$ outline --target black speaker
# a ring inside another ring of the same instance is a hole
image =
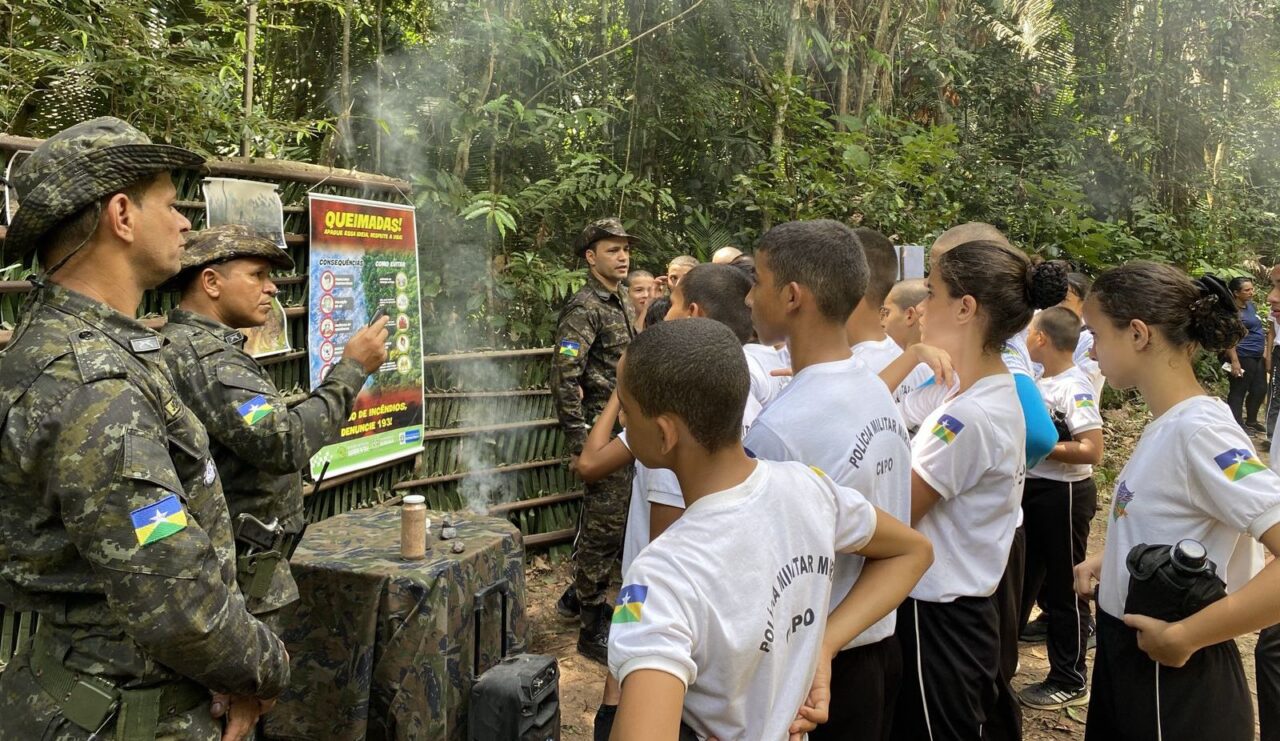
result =
[[[474,619],[475,644],[473,676],[468,717],[468,741],[560,741],[559,678],[558,662],[554,657],[523,653],[508,657],[508,582],[502,580],[475,594]],[[480,662],[480,622],[485,597],[497,591],[501,598],[501,662],[476,677]]]

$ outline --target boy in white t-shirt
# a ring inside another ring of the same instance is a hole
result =
[[[880,310],[881,322],[886,334],[902,350],[920,343],[920,313],[918,306],[927,296],[927,288],[924,279],[898,281],[889,292]],[[934,375],[927,365],[922,364],[917,366],[897,388],[894,393],[894,400],[901,404],[908,394],[928,382]]]
[[[882,234],[870,228],[862,227],[854,230],[862,244],[869,271],[866,292],[845,325],[854,358],[866,364],[874,373],[879,373],[900,356],[909,345],[900,343],[887,332],[883,319],[889,296],[892,292],[898,271],[897,253],[891,242]],[[911,391],[933,375],[927,365],[919,364],[904,381],[892,389],[892,398],[898,403]]]
[[[682,721],[700,737],[777,739],[811,730],[827,713],[829,658],[836,650],[889,612],[906,594],[932,560],[926,539],[871,506],[858,492],[837,486],[822,472],[802,464],[751,460],[741,446],[741,414],[750,386],[739,341],[721,324],[701,318],[659,324],[635,338],[619,365],[619,395],[629,442],[638,460],[651,468],[669,468],[677,474],[687,507],[684,514],[635,558],[625,576],[610,630],[610,669],[622,683],[622,695],[611,738],[621,741],[675,738]],[[835,552],[857,552],[868,558],[860,583],[828,618],[826,614]]]
[[[1050,668],[1047,678],[1018,692],[1021,703],[1044,710],[1088,704],[1086,658],[1091,619],[1089,604],[1074,594],[1073,567],[1085,559],[1090,523],[1097,507],[1097,494],[1091,470],[1102,458],[1102,420],[1090,377],[1074,363],[1073,355],[1082,327],[1079,317],[1069,309],[1059,306],[1040,311],[1032,321],[1026,342],[1031,359],[1044,368],[1038,386],[1059,431],[1059,441],[1046,460],[1029,470],[1022,502],[1026,539],[1025,566],[1020,616],[1024,628],[1038,595],[1047,623],[1047,645]]]
[[[866,330],[856,320],[859,310],[878,324],[877,312],[867,312],[863,286],[868,284],[868,261],[863,257],[868,239],[860,240],[849,228],[832,220],[784,223],[766,233],[756,249],[757,283],[750,296],[755,327],[786,335],[792,358],[793,379],[781,395],[763,411],[743,440],[750,453],[760,459],[798,461],[821,468],[839,484],[858,490],[873,504],[904,523],[910,516],[910,446],[908,433],[886,385],[850,350],[848,336]],[[865,739],[877,741],[887,738],[902,670],[902,655],[894,633],[894,616],[890,615],[841,650],[833,662],[832,693],[834,702],[829,721],[811,734],[814,739]],[[844,555],[836,558],[832,598],[833,606],[845,597],[858,578],[863,559]],[[897,269],[893,248],[881,237],[889,257],[876,260]],[[883,280],[877,290],[886,291]]]
[[[682,514],[684,502],[675,473],[665,469],[650,469],[634,459],[628,446],[625,431],[615,438],[611,435],[621,407],[615,393],[593,426],[578,462],[577,472],[586,482],[594,481],[634,462],[635,472],[624,537],[622,564],[624,573],[637,554]],[[752,284],[750,278],[744,271],[726,265],[704,264],[693,267],[672,290],[668,309],[662,320],[678,320],[694,317],[706,317],[724,324],[744,343],[752,334],[751,316],[745,300]],[[606,737],[619,697],[617,684],[611,676],[606,679],[603,701],[597,713],[597,736]],[[757,385],[753,376],[751,388],[743,409],[744,432],[758,414],[762,405],[756,394],[769,389]],[[742,350],[750,368],[750,355],[745,344]]]

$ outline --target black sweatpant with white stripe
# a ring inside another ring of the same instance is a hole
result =
[[[902,647],[904,673],[891,736],[896,741],[977,741],[982,738],[984,724],[993,719],[997,703],[1000,659],[998,610],[993,597],[963,597],[949,603],[934,603],[907,599],[899,609],[896,632]]]
[[[1038,478],[1027,478],[1022,503],[1026,536],[1026,555],[1021,610],[1021,626],[1026,625],[1038,594],[1048,621],[1047,645],[1050,670],[1047,679],[1058,686],[1079,689],[1085,687],[1087,643],[1091,620],[1089,604],[1075,594],[1073,568],[1085,558],[1090,523],[1097,507],[1097,491],[1092,478],[1073,483]]]
[[[828,721],[809,734],[810,741],[888,741],[903,674],[903,656],[897,636],[892,635],[880,641],[840,651],[832,661],[831,697]]]
[[[1186,665],[1177,669],[1159,665],[1137,646],[1137,633],[1119,619],[1099,610],[1097,617],[1097,645],[1085,737],[1086,741],[1248,741],[1255,736],[1252,703],[1235,641],[1228,641],[1201,649],[1191,656]]]

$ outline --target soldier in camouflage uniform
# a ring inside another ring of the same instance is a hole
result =
[[[590,428],[607,403],[615,387],[617,363],[634,334],[632,310],[620,286],[628,274],[631,237],[616,217],[593,221],[581,234],[575,248],[589,265],[587,283],[561,308],[555,340],[552,383],[558,414],[575,467]],[[607,643],[611,610],[605,599],[614,564],[620,555],[631,488],[630,466],[586,487],[576,540],[574,582],[557,607],[569,615],[579,604],[581,626],[577,650],[599,663],[607,663]]]
[[[271,267],[291,271],[295,263],[282,248],[241,225],[213,227],[189,236],[178,275],[164,286],[183,290],[180,306],[170,312],[162,332],[170,341],[162,353],[181,399],[206,426],[231,517],[237,531],[237,576],[250,612],[280,633],[283,618],[279,611],[299,598],[287,559],[305,524],[301,471],[321,447],[336,441],[363,384],[386,359],[387,317],[354,333],[339,360],[316,389],[303,401],[290,409],[265,370],[243,350],[245,335],[238,330],[260,326],[268,320],[277,288],[268,275]]]
[[[86,739],[96,732],[124,741],[163,738],[218,740],[223,735],[214,713],[231,717],[230,738],[240,738],[288,684],[289,666],[283,643],[248,612],[236,584],[231,525],[204,428],[176,396],[159,364],[164,338],[134,319],[143,292],[177,273],[187,221],[174,207],[176,195],[169,171],[203,161],[188,150],[151,144],[145,135],[116,118],[102,118],[75,125],[45,141],[19,168],[13,181],[22,201],[7,235],[0,261],[6,265],[36,250],[45,270],[10,343],[0,355],[0,599],[10,609],[39,611],[41,627],[0,676],[0,739]]]

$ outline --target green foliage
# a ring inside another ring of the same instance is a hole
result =
[[[714,0],[259,0],[254,113],[242,111],[246,5],[209,0],[32,1],[1,6],[0,119],[8,132],[39,137],[89,115],[120,114],[156,136],[219,154],[235,153],[246,130],[256,153],[384,172],[415,182],[431,348],[546,343],[560,302],[582,278],[570,246],[585,222],[616,214],[641,238],[632,263],[658,271],[678,253],[705,259],[721,245],[749,246],[767,228],[787,219],[827,217],[878,228],[901,242],[927,244],[939,231],[966,219],[994,222],[1031,253],[1071,260],[1091,272],[1135,258],[1161,259],[1197,272],[1242,273],[1280,260],[1280,0],[1216,3],[1176,0],[1118,4],[1101,0],[783,0],[771,3]]]

